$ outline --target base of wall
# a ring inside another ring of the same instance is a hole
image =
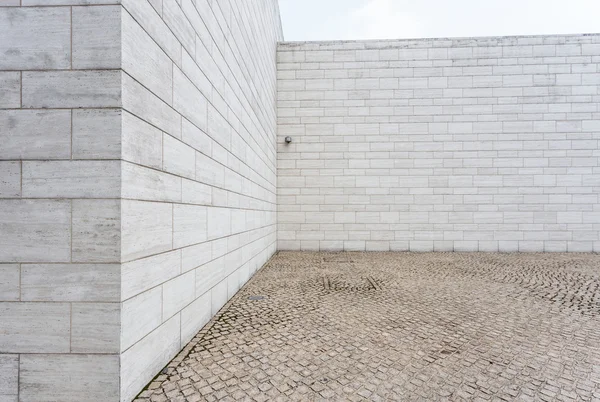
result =
[[[379,252],[391,251],[396,252],[499,252],[503,253],[526,252],[543,252],[552,253],[579,252],[583,253],[600,252],[600,242],[572,242],[550,241],[541,242],[535,241],[407,241],[389,242],[367,241],[280,241],[278,243],[278,250],[285,251],[356,251]]]

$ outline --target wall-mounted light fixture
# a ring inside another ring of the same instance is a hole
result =
[[[288,135],[285,139],[285,141],[288,145],[289,144],[292,142],[292,138],[289,136]]]

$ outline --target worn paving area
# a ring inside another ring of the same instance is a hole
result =
[[[335,253],[280,252],[253,278],[169,366],[166,374],[159,376],[136,401],[270,401],[274,400],[379,401],[444,400],[600,401],[600,255],[584,254]]]

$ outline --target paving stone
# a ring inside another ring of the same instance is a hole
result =
[[[594,400],[600,398],[600,256],[592,254],[343,253],[280,252],[221,310],[174,361],[168,374],[160,377],[136,401],[288,400],[317,401],[463,400],[486,401]]]

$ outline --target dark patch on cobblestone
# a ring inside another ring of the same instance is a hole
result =
[[[600,256],[591,254],[335,253],[283,252],[277,255],[233,298],[168,367],[168,374],[160,376],[138,397],[137,401],[296,400],[360,401],[421,400],[557,400],[600,400]],[[259,302],[248,298],[257,295],[268,296]],[[330,280],[329,290],[324,284],[324,277]]]

